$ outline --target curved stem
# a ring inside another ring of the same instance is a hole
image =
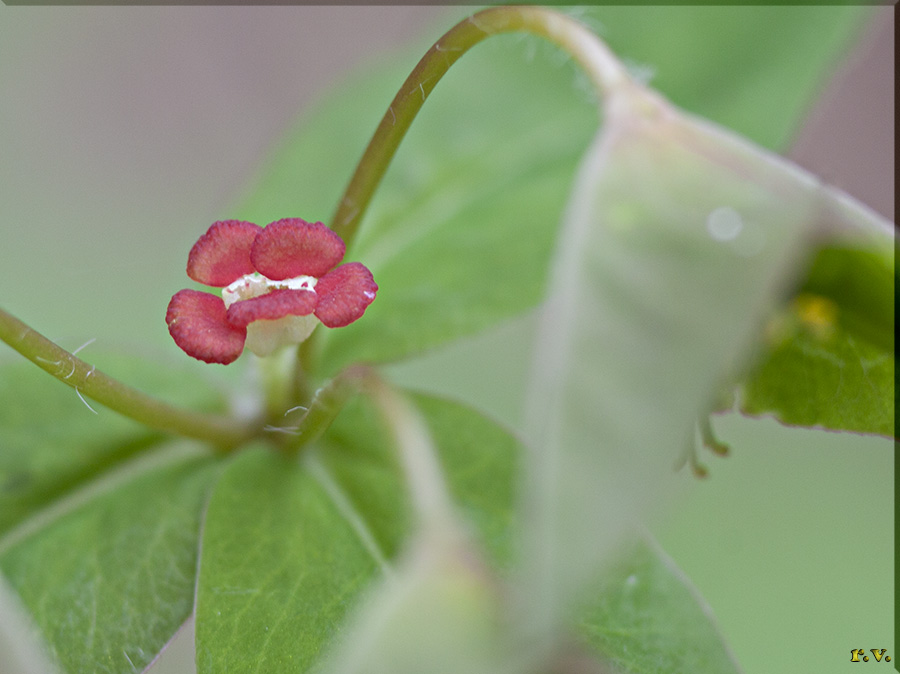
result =
[[[474,14],[455,26],[436,42],[418,63],[401,87],[378,126],[356,169],[332,218],[331,228],[341,236],[349,247],[372,197],[399,145],[425,100],[451,66],[468,50],[489,36],[511,32],[527,32],[546,39],[568,52],[587,74],[600,94],[608,94],[629,79],[626,70],[599,38],[580,23],[561,13],[541,7],[508,6],[488,9]]]
[[[122,383],[98,370],[57,345],[10,314],[0,309],[0,339],[57,379],[74,388],[79,395],[84,395],[129,418],[155,429],[206,441],[226,452],[255,434],[255,428],[226,416],[195,412],[172,406]]]

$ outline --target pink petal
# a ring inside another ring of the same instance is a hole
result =
[[[252,263],[257,271],[272,280],[281,280],[306,275],[320,277],[339,263],[345,254],[345,244],[340,237],[320,222],[308,223],[296,217],[277,221],[267,225],[253,243],[251,254]]]
[[[308,290],[279,289],[257,297],[233,303],[227,310],[227,320],[236,327],[244,328],[253,321],[262,320],[276,320],[290,315],[297,316],[309,315],[315,310],[317,298],[315,292]]]
[[[193,280],[215,287],[225,287],[242,276],[255,271],[250,259],[250,251],[254,240],[263,229],[250,222],[234,220],[214,222],[209,229],[195,244],[190,251],[187,267],[187,274]]]
[[[371,272],[362,263],[352,262],[341,266],[319,279],[315,289],[319,300],[314,314],[328,327],[333,328],[346,326],[361,317],[368,306],[375,298],[378,287],[374,280]]]
[[[189,355],[204,362],[226,364],[231,363],[241,355],[246,337],[246,329],[230,325],[227,320],[223,298],[208,293],[185,289],[175,294],[168,305],[166,320],[170,333],[177,345]]]

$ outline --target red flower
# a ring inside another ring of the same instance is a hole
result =
[[[370,271],[362,264],[355,262],[335,267],[343,258],[346,246],[340,237],[320,222],[310,223],[298,218],[277,220],[264,228],[249,222],[233,220],[215,222],[191,249],[187,266],[187,276],[198,282],[223,289],[221,298],[208,293],[185,289],[175,294],[168,305],[166,320],[170,333],[178,346],[190,356],[208,363],[229,364],[239,357],[245,345],[259,356],[269,355],[281,346],[303,342],[320,321],[329,328],[343,327],[360,318],[375,297],[378,288]]]

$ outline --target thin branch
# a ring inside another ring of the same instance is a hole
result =
[[[84,401],[85,396],[125,416],[151,428],[208,442],[225,452],[248,439],[257,431],[254,426],[225,416],[192,411],[173,406],[127,385],[107,375],[63,349],[12,315],[0,309],[0,339],[54,377],[76,390],[76,394]]]
[[[388,108],[358,164],[332,218],[331,227],[350,246],[373,195],[408,129],[430,93],[454,63],[471,48],[489,36],[512,32],[527,32],[548,40],[568,52],[587,74],[600,95],[608,95],[616,88],[629,81],[626,70],[602,41],[587,28],[568,16],[546,8],[525,6],[507,6],[487,9],[472,15],[455,26],[436,42],[422,58],[405,81]]]

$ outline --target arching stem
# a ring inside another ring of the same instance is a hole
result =
[[[606,95],[629,79],[626,70],[607,47],[586,27],[564,14],[541,7],[507,6],[483,10],[460,22],[437,41],[422,58],[402,85],[381,121],[363,155],[333,215],[331,227],[350,246],[371,199],[398,147],[418,112],[437,83],[457,60],[472,47],[490,36],[510,32],[527,32],[546,39],[567,51],[586,73],[600,94]]]
[[[223,451],[231,449],[255,434],[256,427],[227,416],[197,412],[175,407],[126,385],[98,370],[57,345],[10,314],[0,309],[0,339],[57,379],[75,389],[79,396],[86,396],[125,416],[154,429],[208,442]]]

